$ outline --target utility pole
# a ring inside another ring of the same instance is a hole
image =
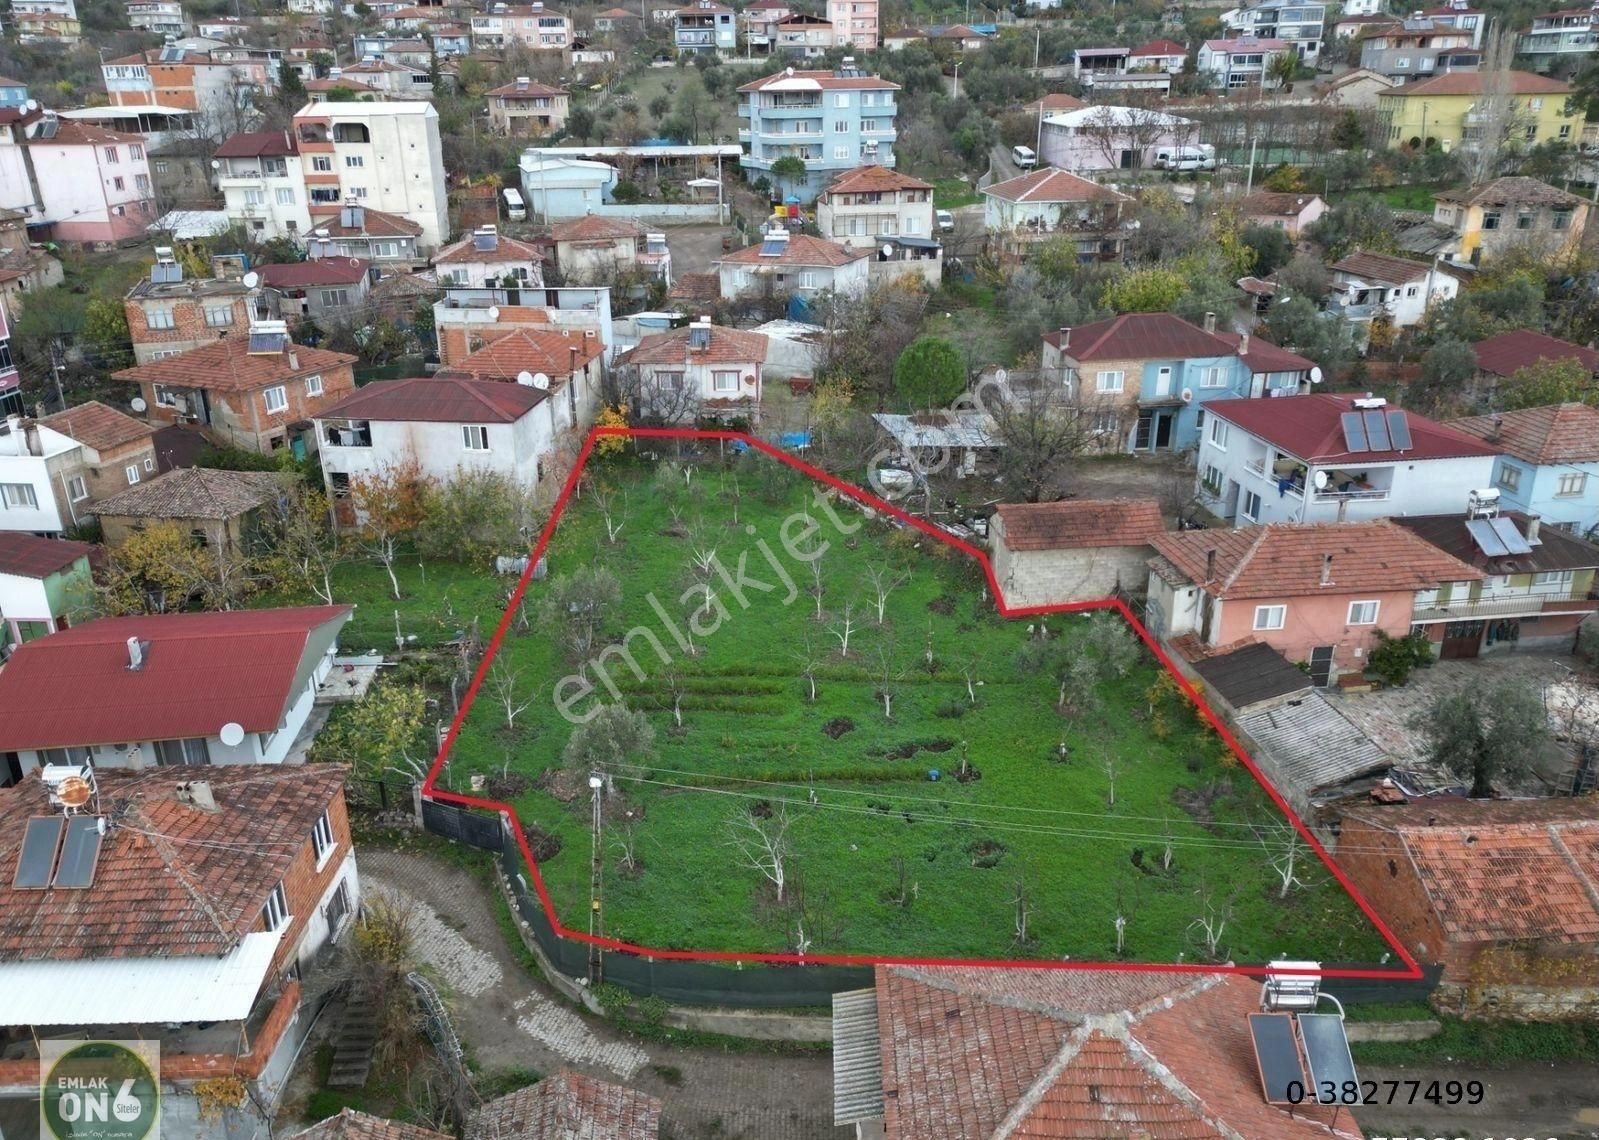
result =
[[[590,936],[588,960],[588,979],[591,987],[599,985],[603,980],[603,962],[601,949],[596,940],[603,932],[602,907],[603,863],[603,828],[602,792],[605,782],[603,775],[597,771],[592,771],[588,778],[592,801],[590,906],[588,932]]]
[[[1253,177],[1258,139],[1251,138],[1250,155],[1246,184],[1246,192],[1245,197],[1248,197],[1252,191]]]
[[[1035,28],[1035,54],[1033,67],[1036,72],[1040,68],[1041,37],[1041,25]]]
[[[65,347],[62,338],[56,337],[51,340],[50,348],[52,363],[52,371],[61,411],[68,407],[64,395],[62,376],[66,366]]]
[[[953,63],[954,71],[954,82],[952,99],[959,100],[959,68],[962,61],[958,59]]]

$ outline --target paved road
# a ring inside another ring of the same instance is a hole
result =
[[[419,957],[433,967],[447,986],[458,1033],[485,1073],[527,1066],[545,1074],[567,1065],[603,1078],[642,1088],[664,1100],[662,1140],[844,1140],[854,1133],[831,1125],[831,1060],[829,1056],[742,1055],[640,1042],[596,1018],[578,1012],[528,976],[506,946],[488,889],[470,873],[418,854],[373,849],[360,856],[365,888],[394,896],[410,904]]]
[[[1479,1140],[1490,1137],[1584,1140],[1599,1138],[1599,1085],[1592,1067],[1572,1064],[1521,1064],[1498,1069],[1463,1066],[1407,1066],[1390,1069],[1362,1066],[1359,1073],[1363,1080],[1384,1081],[1482,1080],[1486,1088],[1482,1105],[1437,1108],[1429,1104],[1376,1106],[1359,1109],[1355,1115],[1369,1137],[1469,1137]]]

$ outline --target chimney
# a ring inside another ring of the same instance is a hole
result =
[[[1059,347],[1064,352],[1069,346],[1069,341],[1072,330],[1070,326],[1063,326],[1058,329],[1060,342]]]
[[[1242,332],[1240,336],[1238,351],[1239,356],[1246,356],[1249,351],[1251,338],[1249,332]]]
[[[1205,584],[1215,581],[1216,557],[1216,549],[1213,547],[1206,551],[1205,574]]]
[[[216,813],[220,810],[216,802],[209,781],[197,781],[181,782],[177,788],[177,797],[180,801],[208,813]]]
[[[1333,555],[1329,553],[1323,556],[1320,580],[1320,585],[1325,586],[1332,584],[1332,575]]]
[[[129,660],[128,668],[132,671],[137,671],[141,669],[144,662],[146,643],[141,642],[137,636],[130,636],[126,641]]]
[[[1541,526],[1541,517],[1537,515],[1529,515],[1526,520],[1526,539],[1529,545],[1536,545],[1541,544],[1540,536]]]
[[[43,450],[38,425],[28,420],[23,429],[24,446],[27,454],[33,456],[43,456]]]
[[[1214,334],[1216,330],[1216,314],[1213,312],[1205,312],[1203,326],[1205,332]]]
[[[570,361],[569,372],[574,378],[578,372],[579,347],[575,345],[569,345]]]

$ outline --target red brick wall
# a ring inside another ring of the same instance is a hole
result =
[[[142,302],[137,298],[125,299],[124,306],[131,340],[136,349],[148,345],[194,345],[218,339],[222,335],[245,335],[249,327],[250,313],[247,297],[241,294],[232,298],[229,305],[233,314],[233,326],[220,328],[207,325],[204,310],[206,306],[193,298],[184,298],[171,302]],[[145,310],[145,304],[156,310],[170,308],[173,314],[174,328],[150,328]],[[218,307],[227,298],[219,297],[211,300],[211,307]]]
[[[271,441],[274,436],[284,436],[289,424],[313,418],[355,391],[352,366],[346,364],[321,372],[324,393],[318,397],[307,397],[303,386],[307,371],[266,386],[284,385],[288,408],[279,413],[267,414],[261,388],[247,392],[224,392],[208,389],[212,426],[206,433],[217,442],[248,448],[265,454],[272,452]],[[156,404],[153,382],[140,381],[140,389],[149,409],[147,415],[152,422],[173,423],[177,421],[176,411]]]
[[[1460,948],[1447,945],[1446,937],[1398,835],[1347,816],[1342,823],[1335,858],[1405,947],[1423,964],[1446,963],[1446,977],[1465,964],[1463,960],[1451,962],[1460,955]]]
[[[285,969],[290,964],[322,897],[338,873],[352,843],[344,794],[341,789],[331,803],[327,812],[336,846],[318,871],[314,848],[308,831],[305,843],[283,880],[285,894],[292,919],[277,950],[273,964],[275,970]],[[254,929],[264,930],[264,924],[258,921]]]

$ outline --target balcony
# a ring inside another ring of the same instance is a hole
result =
[[[1515,597],[1491,597],[1470,601],[1438,603],[1435,590],[1418,593],[1412,620],[1416,623],[1424,623],[1550,615],[1574,615],[1599,611],[1599,599],[1589,597],[1587,592],[1569,590],[1553,593],[1525,593]]]

